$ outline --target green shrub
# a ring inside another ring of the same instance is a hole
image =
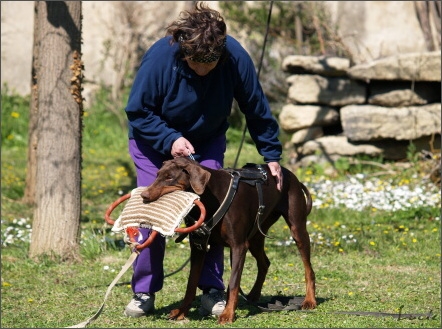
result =
[[[30,96],[23,97],[15,93],[11,93],[11,92],[6,84],[4,84],[1,93],[1,131],[2,147],[26,147],[28,143],[28,123],[30,104]]]

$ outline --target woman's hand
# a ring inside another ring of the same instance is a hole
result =
[[[171,154],[174,158],[179,157],[186,157],[190,155],[195,153],[195,151],[192,144],[185,138],[183,137],[179,137],[172,145]]]
[[[282,185],[282,170],[280,164],[277,162],[269,162],[268,165],[270,170],[272,174],[275,178],[278,190],[281,191]]]

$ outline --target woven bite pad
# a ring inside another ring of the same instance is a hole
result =
[[[191,192],[179,191],[175,191],[164,195],[157,200],[149,203],[144,203],[140,194],[147,187],[139,187],[132,190],[131,195],[123,209],[121,214],[113,226],[118,226],[112,231],[116,231],[130,227],[146,227],[157,231],[163,235],[172,236],[175,232],[174,230],[179,227],[184,218],[190,211],[194,205],[194,201],[200,197],[196,194]]]

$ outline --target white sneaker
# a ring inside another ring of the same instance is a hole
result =
[[[135,317],[135,318],[147,315],[149,313],[154,311],[154,307],[155,295],[146,293],[135,293],[133,298],[125,308],[124,314],[129,317]]]
[[[225,308],[226,304],[224,295],[224,291],[212,288],[208,293],[204,293],[201,298],[201,308],[200,310],[203,315],[211,314],[217,316],[221,315]]]

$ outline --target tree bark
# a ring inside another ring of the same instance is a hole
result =
[[[433,40],[433,36],[431,28],[429,12],[429,6],[428,1],[414,1],[415,6],[418,19],[423,33],[426,46],[427,50],[429,51],[433,51],[435,50],[435,46]]]
[[[34,4],[34,30],[33,51],[31,77],[31,93],[29,117],[28,130],[28,140],[27,165],[26,180],[23,201],[28,204],[35,204],[36,170],[37,165],[36,154],[38,144],[37,135],[38,113],[38,99],[37,68],[38,62],[37,57],[39,52],[38,49],[39,43],[38,36],[39,38],[38,29],[38,4],[37,0]]]
[[[435,29],[435,38],[437,45],[437,49],[440,49],[441,45],[441,2],[439,1],[432,1],[429,3],[430,7],[430,15],[432,18],[432,22],[434,23]]]
[[[81,153],[82,107],[81,87],[82,75],[81,50],[81,17],[82,1],[37,1],[39,47],[37,80],[38,84],[38,119],[37,134],[38,138],[35,207],[29,256],[34,259],[44,255],[60,260],[72,260],[79,257],[79,243],[81,204]]]
[[[304,54],[303,49],[303,28],[301,18],[302,6],[303,5],[299,3],[294,5],[295,15],[295,26],[296,40],[296,44],[297,54]]]

